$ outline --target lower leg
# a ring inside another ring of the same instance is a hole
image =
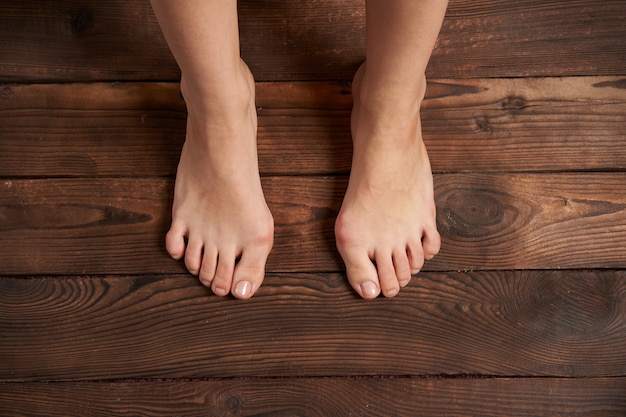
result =
[[[429,160],[423,143],[419,113],[426,87],[425,70],[437,37],[447,3],[443,0],[367,0],[367,40],[366,61],[357,73],[353,84],[354,102],[352,128],[354,149],[352,170],[348,187],[336,225],[337,246],[345,262],[349,281],[356,291],[364,298],[374,298],[382,291],[385,296],[394,296],[423,265],[424,259],[431,259],[439,250],[440,238],[436,228],[432,177]]]
[[[249,298],[263,282],[265,263],[273,242],[273,221],[263,195],[259,176],[256,148],[256,111],[254,103],[254,81],[247,67],[240,58],[236,0],[152,0],[152,5],[171,50],[182,72],[181,88],[188,110],[187,133],[178,168],[175,188],[171,227],[166,238],[167,251],[176,259],[184,257],[187,268],[217,295],[225,295],[231,292],[238,298]]]

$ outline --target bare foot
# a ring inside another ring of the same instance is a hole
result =
[[[187,135],[178,166],[175,188],[171,227],[166,237],[166,248],[174,259],[184,258],[188,270],[217,295],[224,296],[231,292],[236,297],[243,299],[251,297],[259,288],[264,278],[266,260],[273,244],[273,220],[264,198],[258,168],[256,142],[256,109],[254,103],[254,81],[246,65],[242,62],[240,72],[207,93],[197,86],[187,85],[185,78],[180,85],[188,107]]]
[[[357,73],[353,86],[354,102],[352,125],[354,152],[349,184],[335,227],[338,249],[345,263],[349,282],[358,294],[367,299],[376,298],[381,292],[388,297],[395,296],[423,266],[424,261],[433,258],[440,250],[440,236],[436,227],[433,182],[429,160],[422,139],[419,109],[425,90],[425,78],[420,96],[409,98],[399,96],[393,100],[367,94],[368,82],[364,64]]]

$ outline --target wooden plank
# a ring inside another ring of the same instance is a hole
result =
[[[549,1],[527,0],[513,4],[506,0],[484,0],[478,1],[450,1],[450,6],[439,41],[431,62],[431,72],[455,78],[504,76],[519,77],[623,74],[626,67],[626,46],[622,41],[626,36],[626,4],[619,0],[599,3],[592,0],[553,0]]]
[[[185,134],[186,111],[176,83],[103,84],[4,86],[5,99],[0,100],[0,176],[84,176],[103,175],[128,176],[158,176],[174,174]],[[351,96],[342,83],[267,83],[259,85],[258,104],[260,111],[258,143],[262,173],[302,173],[306,174],[346,172],[350,167],[351,145],[349,122]]]
[[[341,379],[277,379],[163,382],[85,383],[45,383],[3,384],[0,388],[0,410],[7,414],[23,416],[77,416],[94,415],[103,416],[138,415],[144,416],[183,415],[191,417],[212,415],[229,416],[251,415],[292,416],[352,416],[479,417],[505,417],[571,416],[620,417],[626,414],[626,382],[624,378],[600,379],[475,379]]]
[[[442,252],[425,266],[430,270],[462,270],[582,268],[626,268],[626,192],[626,173],[611,173],[527,174],[442,174],[435,177],[438,224],[443,240]],[[183,271],[182,263],[173,261],[164,250],[164,235],[170,223],[172,180],[110,178],[93,179],[2,180],[0,187],[0,274],[116,274],[177,273]],[[343,265],[335,249],[333,229],[347,180],[336,177],[267,177],[262,183],[276,223],[275,244],[268,263],[268,272],[342,271]]]
[[[619,75],[626,69],[626,6],[622,0],[553,0],[549,1],[521,0],[512,6],[507,0],[452,1],[429,70],[431,76],[457,78],[529,76],[595,75]],[[125,1],[65,0],[61,2],[50,0],[5,0],[0,6],[0,80],[11,81],[173,80],[178,78],[178,70],[162,36],[148,1]],[[258,2],[252,0],[239,2],[242,52],[259,81],[351,79],[356,68],[364,60],[364,6],[361,0],[273,1]]]
[[[542,174],[524,175],[439,175],[435,179],[438,226],[443,239],[443,249],[428,267],[440,269],[476,269],[617,268],[625,266],[626,240],[626,174],[593,174],[576,173],[557,175]]]
[[[543,79],[443,80],[436,80],[429,85],[429,96],[423,106],[424,136],[434,171],[506,171],[623,170],[626,153],[621,148],[626,138],[626,79],[622,77],[567,77]]]
[[[94,0],[66,0],[60,1],[10,0],[0,3],[0,37],[2,41],[0,49],[0,72],[2,81],[44,80],[53,81],[81,81],[129,79],[136,80],[179,79],[179,70],[168,48],[148,0],[128,2],[121,0],[102,2]]]
[[[623,77],[570,77],[539,79],[431,80],[422,114],[425,138],[434,170],[441,172],[470,171],[509,171],[626,170],[626,97]],[[185,108],[175,83],[92,83],[87,84],[3,86],[0,104],[0,176],[9,177],[94,176],[168,176],[174,174],[185,133]],[[352,98],[349,84],[335,82],[257,83],[257,105],[259,109],[259,127],[258,142],[261,173],[265,175],[301,175],[346,173],[350,170],[351,156],[349,118]]]
[[[0,278],[0,381],[87,380],[138,378],[173,378],[386,375],[466,375],[596,377],[626,375],[626,271],[505,271],[491,272],[420,273],[398,297],[364,302],[351,290],[341,274],[269,274],[265,284],[249,302],[213,296],[193,278],[186,276],[135,276],[51,278]]]

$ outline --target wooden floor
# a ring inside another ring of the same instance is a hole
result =
[[[242,53],[257,77],[260,162],[266,196],[276,220],[276,235],[265,284],[251,301],[214,297],[164,251],[164,234],[169,225],[173,178],[184,135],[186,110],[178,92],[178,72],[147,1],[5,0],[0,5],[0,415],[5,416],[262,416],[626,416],[626,2],[619,0],[452,0],[428,73],[431,81],[423,111],[424,134],[433,164],[442,250],[397,298],[362,301],[350,290],[331,233],[349,173],[351,150],[349,126],[352,74],[364,57],[364,11],[360,0],[240,1]]]

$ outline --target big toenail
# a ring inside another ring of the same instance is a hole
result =
[[[362,293],[364,297],[373,297],[377,295],[378,291],[377,287],[376,286],[373,282],[366,282],[361,285],[361,287]]]
[[[237,296],[240,297],[246,297],[249,293],[251,289],[251,283],[247,281],[240,281],[240,282],[236,284],[234,291]]]

